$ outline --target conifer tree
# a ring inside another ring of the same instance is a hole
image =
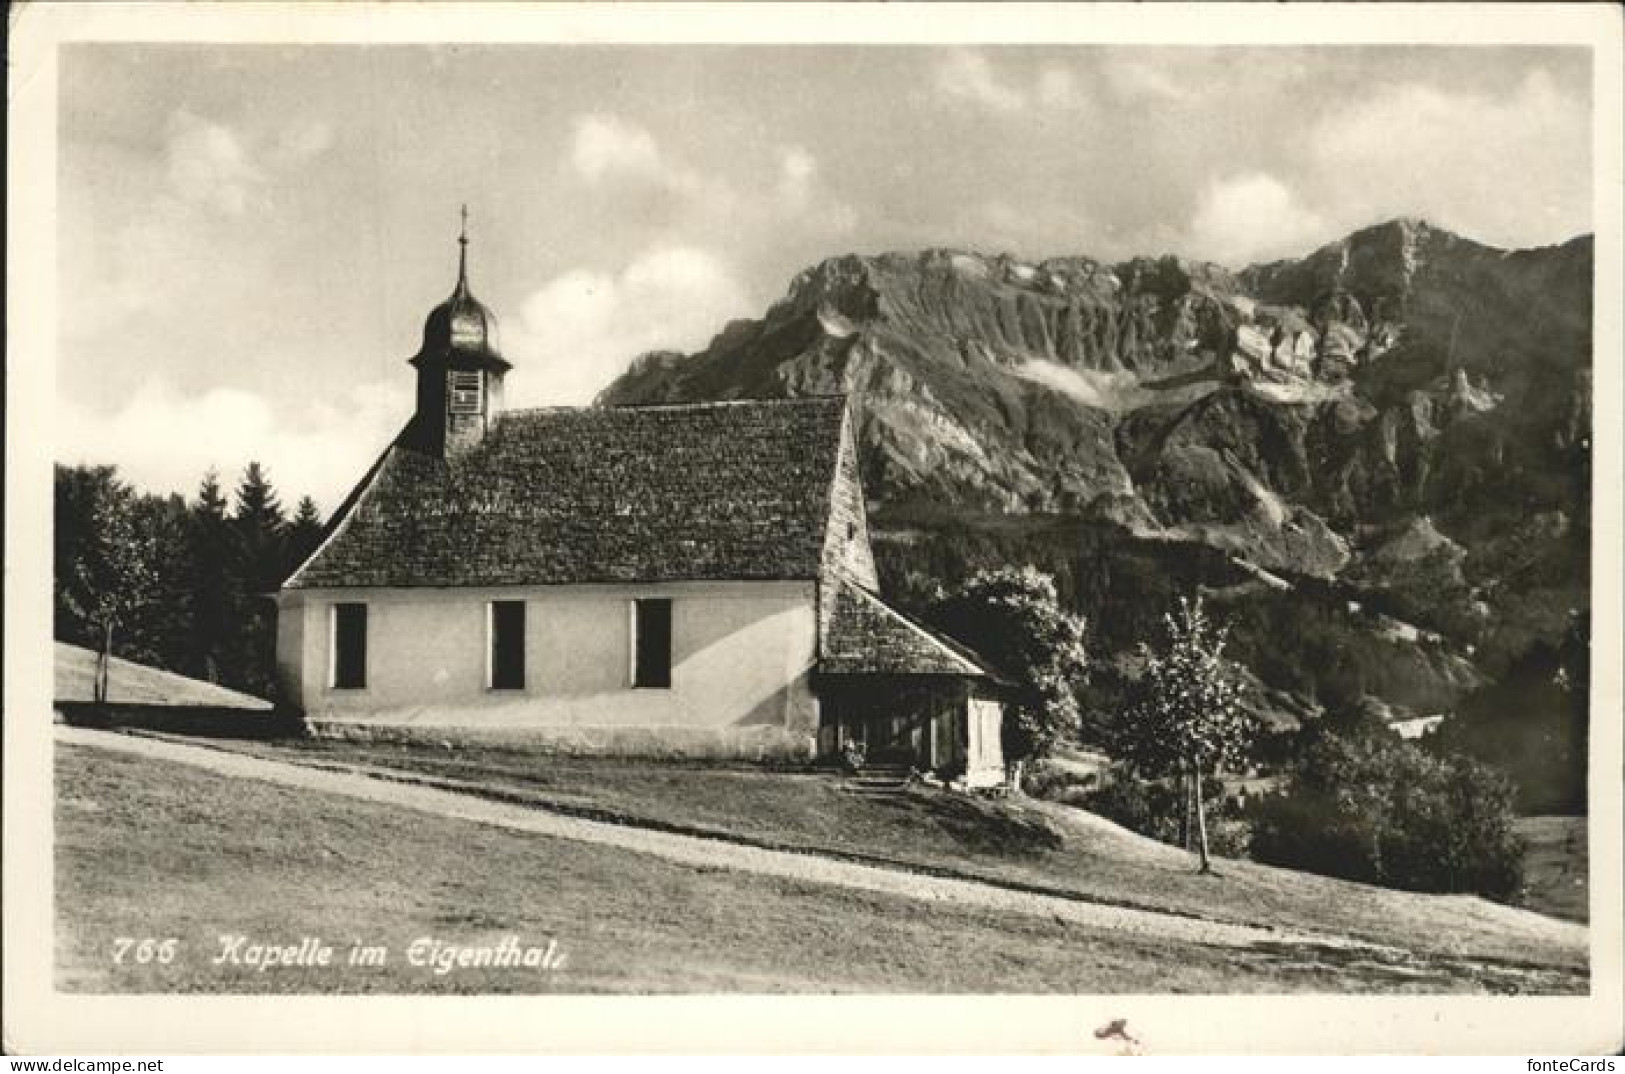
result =
[[[313,499],[307,495],[299,500],[293,517],[287,526],[286,543],[286,555],[282,573],[284,579],[300,566],[315,550],[322,537],[323,525],[320,513]]]
[[[193,508],[195,517],[223,522],[226,518],[227,502],[221,490],[218,471],[210,466],[200,482],[196,503]]]
[[[216,682],[222,681],[221,658],[238,626],[243,609],[242,586],[234,568],[233,538],[227,514],[227,502],[221,490],[217,472],[210,468],[200,483],[196,501],[189,510],[189,544],[193,564],[191,633],[186,672]]]
[[[182,667],[189,651],[193,633],[194,564],[189,543],[189,512],[184,500],[177,494],[162,496],[148,494],[137,497],[132,504],[132,520],[138,543],[147,550],[150,573],[150,589],[147,600],[135,611],[125,632],[126,640],[121,654],[136,661],[166,668]]]
[[[257,461],[250,461],[236,490],[236,501],[232,521],[237,537],[244,579],[252,592],[265,593],[279,586],[286,527],[284,512],[269,478]]]
[[[257,461],[251,461],[246,467],[235,494],[235,504],[231,524],[235,540],[235,570],[243,591],[237,620],[239,628],[228,669],[231,685],[262,696],[269,696],[275,684],[275,606],[270,599],[280,584],[285,553],[286,519],[269,477]]]

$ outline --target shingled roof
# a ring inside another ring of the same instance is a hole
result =
[[[822,640],[819,671],[828,674],[942,675],[999,678],[996,672],[970,651],[935,634],[884,603],[878,596],[849,580],[837,580],[832,610]]]
[[[841,442],[844,398],[818,398],[625,408],[551,408],[505,412],[480,445],[445,459],[413,449],[403,432],[337,513],[325,543],[286,583],[287,588],[401,587],[817,578]]]

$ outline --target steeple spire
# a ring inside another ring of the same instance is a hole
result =
[[[467,258],[468,236],[467,232],[468,214],[466,203],[461,206],[461,229],[458,241],[460,246],[459,257],[459,274],[455,293],[457,297],[467,298],[469,294],[467,278]]]
[[[430,312],[424,323],[422,347],[410,360],[417,371],[417,406],[414,418],[414,441],[417,447],[443,458],[477,444],[502,413],[504,375],[512,366],[500,355],[496,317],[470,293],[467,268],[468,208],[460,205],[458,276],[453,294]]]

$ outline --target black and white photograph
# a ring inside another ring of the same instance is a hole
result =
[[[8,308],[26,311],[7,348],[6,915],[7,1048],[52,1052],[250,1050],[319,1038],[379,1050],[455,1050],[452,1019],[389,1036],[369,1020],[450,996],[507,1018],[474,1050],[630,1045],[638,1006],[560,1026],[565,996],[694,1002],[644,1043],[749,1032],[761,1050],[1075,1051],[1106,1055],[1218,1049],[1612,1054],[1621,1040],[1619,12],[1606,5],[1406,8],[1048,5],[305,5],[23,4],[12,19],[12,126]],[[185,1003],[230,999],[204,1026]]]

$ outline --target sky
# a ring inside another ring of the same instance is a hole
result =
[[[455,283],[459,205],[470,207],[470,283],[500,320],[510,406],[585,403],[642,351],[699,349],[731,319],[763,314],[798,271],[835,254],[954,246],[1027,258],[1174,254],[1232,265],[1306,253],[1363,225],[1417,215],[1481,242],[1511,248],[1559,243],[1592,229],[1590,59],[1586,49],[1502,47],[734,46],[579,45],[330,46],[69,44],[60,52],[56,455],[61,462],[113,462],[142,489],[192,494],[210,466],[231,486],[250,457],[262,461],[287,504],[308,493],[330,511],[408,417],[422,320]]]

